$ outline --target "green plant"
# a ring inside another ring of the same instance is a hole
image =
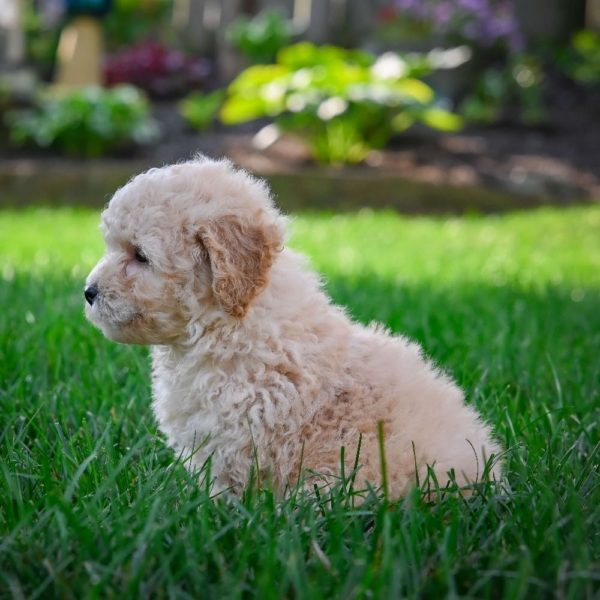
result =
[[[596,85],[600,83],[600,35],[594,31],[590,30],[583,30],[576,33],[573,37],[570,46],[558,53],[557,60],[558,64],[567,75],[579,83],[586,85]]]
[[[135,144],[145,144],[155,139],[158,131],[154,121],[150,118],[148,104],[144,97],[137,89],[130,86],[121,86],[107,90],[96,87],[90,87],[58,95],[46,93],[40,99],[36,108],[31,111],[14,112],[7,116],[12,141],[17,145],[32,144],[41,148],[51,148],[69,155],[89,157],[99,156],[128,148]]]
[[[201,93],[199,92],[193,93],[186,97],[179,105],[180,112],[187,122],[193,127],[199,130],[204,130],[211,124],[217,115],[219,110],[223,103],[225,92],[221,89],[210,93]]]
[[[35,0],[25,0],[23,3],[23,30],[25,41],[25,48],[28,63],[33,65],[42,77],[49,79],[51,76],[60,35],[60,27],[58,23],[53,24],[47,24],[42,13],[36,5]]]
[[[134,44],[153,36],[163,36],[164,31],[168,29],[167,24],[173,9],[173,0],[114,0],[111,10],[103,19],[103,31],[108,50],[115,51],[122,47]]]
[[[547,117],[543,99],[543,71],[538,59],[534,55],[520,54],[515,56],[503,67],[491,67],[483,71],[473,91],[462,103],[459,110],[466,120],[475,123],[492,123],[504,120],[512,121],[527,125],[538,125],[544,122]]]
[[[251,66],[240,74],[229,86],[226,99],[220,111],[221,120],[228,125],[265,117],[274,118],[282,130],[295,132],[307,141],[315,159],[327,163],[353,163],[362,161],[371,149],[383,147],[394,133],[402,132],[417,120],[439,129],[455,130],[461,127],[460,117],[433,105],[434,94],[431,88],[418,78],[431,71],[424,57],[414,56],[405,59],[395,54],[386,54],[378,59],[369,53],[330,46],[319,47],[304,41],[279,51],[276,64]]]
[[[239,51],[252,63],[268,63],[273,61],[278,51],[290,43],[293,35],[293,29],[291,21],[282,16],[278,10],[271,10],[260,13],[251,19],[243,16],[237,19],[230,27],[227,33],[229,39],[234,46]]]

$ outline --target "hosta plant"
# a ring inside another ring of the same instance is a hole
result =
[[[17,145],[31,144],[38,147],[52,149],[68,155],[90,157],[105,155],[129,149],[135,146],[151,142],[157,137],[158,131],[156,125],[149,115],[148,103],[142,93],[132,86],[120,86],[109,90],[96,87],[90,87],[60,94],[56,93],[43,95],[33,110],[11,113],[7,118],[12,140]]]
[[[438,129],[453,130],[460,128],[461,121],[459,117],[436,106],[433,90],[419,78],[431,71],[427,61],[420,56],[402,57],[389,53],[378,58],[369,53],[330,46],[318,47],[306,41],[283,49],[278,54],[276,63],[268,65],[255,65],[245,70],[230,84],[225,101],[220,111],[220,119],[227,124],[234,124],[265,117],[273,118],[281,130],[294,132],[306,140],[315,160],[327,163],[356,163],[362,161],[372,149],[384,147],[393,135],[405,130],[417,121]]]

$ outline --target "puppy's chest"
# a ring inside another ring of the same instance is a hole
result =
[[[225,422],[230,421],[237,403],[233,394],[227,389],[232,387],[226,377],[217,371],[208,371],[198,370],[192,373],[179,369],[170,369],[155,365],[153,376],[153,408],[160,427],[170,436],[184,437],[188,434],[203,435],[208,433],[215,434],[224,428]]]
[[[281,387],[270,382],[266,385],[257,385],[257,381],[251,382],[248,372],[234,372],[221,368],[198,366],[194,369],[184,369],[181,365],[171,368],[159,360],[153,363],[153,408],[161,430],[167,435],[170,443],[180,447],[196,446],[204,440],[211,445],[226,444],[233,447],[247,444],[250,440],[254,443],[269,443],[278,423],[290,424],[290,398]]]

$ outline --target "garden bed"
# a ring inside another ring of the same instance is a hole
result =
[[[287,210],[329,208],[333,210],[388,207],[405,212],[460,212],[475,210],[484,212],[530,207],[542,204],[569,204],[600,199],[600,155],[597,151],[600,128],[598,116],[600,92],[566,86],[562,81],[549,106],[551,127],[535,129],[506,126],[491,128],[468,128],[459,133],[445,134],[422,129],[398,138],[389,149],[372,153],[363,165],[343,168],[320,168],[310,161],[303,145],[293,138],[283,138],[266,150],[257,150],[251,142],[257,127],[217,128],[200,134],[188,129],[173,103],[157,103],[152,110],[162,130],[162,141],[132,157],[96,160],[61,159],[39,153],[17,152],[0,149],[0,205],[40,203],[103,205],[115,189],[140,170],[188,158],[198,151],[213,156],[228,156],[238,164],[269,179],[281,205]]]

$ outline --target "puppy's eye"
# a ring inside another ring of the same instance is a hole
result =
[[[147,257],[146,256],[141,250],[140,248],[136,248],[135,250],[134,257],[136,261],[143,264],[147,264],[149,262]]]

